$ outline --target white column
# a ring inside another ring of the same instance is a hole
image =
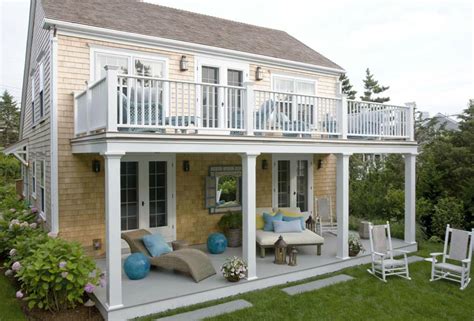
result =
[[[245,123],[244,123],[246,131],[246,135],[251,136],[255,135],[254,134],[254,121],[255,123],[254,116],[255,102],[254,83],[252,82],[245,82],[244,85],[246,89],[246,100],[244,113],[245,119]]]
[[[405,234],[404,238],[407,243],[416,243],[416,154],[404,154],[405,160]]]
[[[242,159],[242,177],[243,184],[242,188],[243,198],[242,210],[243,216],[243,258],[247,263],[248,266],[247,279],[252,280],[257,278],[256,271],[256,159],[259,153],[247,153],[241,155]]]
[[[107,92],[107,112],[106,127],[107,131],[112,132],[117,132],[117,98],[116,100],[117,92],[118,71],[119,67],[118,66],[106,65],[105,68],[106,72]],[[93,115],[88,115],[91,117]]]
[[[106,286],[106,292],[107,296],[106,303],[108,309],[114,309],[122,306],[122,272],[121,249],[120,194],[120,168],[121,158],[125,153],[117,152],[110,153],[106,152],[102,154],[105,162],[105,207],[106,229],[106,275],[107,279]]]
[[[351,154],[342,153],[344,154],[336,154],[337,158],[336,173],[336,205],[338,229],[337,242],[337,257],[343,259],[348,259],[348,245],[349,223],[349,159]]]

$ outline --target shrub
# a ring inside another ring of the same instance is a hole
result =
[[[83,303],[84,292],[92,292],[99,282],[104,282],[101,278],[100,271],[95,265],[94,261],[85,255],[80,244],[73,242],[69,242],[56,238],[49,238],[46,242],[40,244],[32,254],[24,258],[18,271],[16,276],[21,281],[21,287],[30,308],[36,307],[52,311],[74,307],[79,303]]]
[[[20,262],[22,265],[24,259],[34,254],[37,248],[48,240],[48,236],[45,232],[38,228],[31,228],[28,230],[14,238],[12,242],[12,246],[10,248],[8,258],[5,260],[4,267],[11,271],[12,265],[16,262]]]
[[[223,231],[225,232],[230,229],[237,229],[242,228],[242,214],[239,212],[228,212],[221,217],[218,223],[219,228]]]
[[[431,225],[432,223],[432,218],[434,210],[434,208],[433,203],[429,200],[425,198],[419,198],[416,202],[416,207],[417,219],[418,223],[422,225],[426,234],[430,236],[432,235]]]
[[[0,153],[0,180],[4,182],[10,183],[14,180],[20,177],[20,162],[13,156],[8,156],[2,153]]]
[[[464,227],[464,213],[463,202],[457,198],[451,197],[445,197],[439,199],[437,203],[434,207],[434,211],[432,219],[432,225],[431,227],[433,235],[435,235],[443,239],[445,238],[446,225],[450,224],[451,227],[463,229]]]
[[[25,209],[19,210],[12,208],[1,213],[2,218],[0,220],[0,254],[3,254],[14,247],[14,242],[22,237],[30,237],[38,232],[35,231],[38,227],[36,209]]]

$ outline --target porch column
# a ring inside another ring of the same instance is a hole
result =
[[[106,295],[106,303],[108,309],[114,309],[122,306],[122,274],[121,249],[120,194],[120,169],[121,157],[126,153],[110,153],[106,152],[102,154],[105,162],[105,207],[106,229]]]
[[[416,243],[416,154],[404,154],[405,162],[405,231],[404,238],[405,242],[410,243]]]
[[[336,154],[337,159],[336,172],[336,205],[338,229],[337,240],[337,257],[341,259],[348,259],[348,245],[349,223],[349,159],[352,154],[346,153]]]
[[[247,280],[257,279],[256,270],[256,159],[259,153],[246,153],[241,155],[242,159],[242,180],[243,184],[242,188],[243,198],[242,210],[243,218],[243,258],[248,264]]]

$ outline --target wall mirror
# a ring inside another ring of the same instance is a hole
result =
[[[242,198],[241,200],[242,190],[242,170],[241,166],[211,166],[209,169],[209,175],[206,179],[206,195],[205,204],[211,214],[218,213],[224,213],[224,212],[241,210]]]

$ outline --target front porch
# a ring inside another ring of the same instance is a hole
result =
[[[146,278],[138,281],[131,281],[122,271],[122,298],[123,306],[113,310],[106,311],[107,301],[105,289],[98,289],[94,292],[101,313],[111,320],[123,320],[134,317],[142,316],[175,308],[261,289],[268,287],[295,281],[343,269],[348,267],[370,262],[370,255],[369,250],[355,257],[342,260],[336,257],[337,251],[337,237],[328,233],[324,235],[325,241],[321,256],[316,256],[316,246],[298,247],[298,266],[278,265],[273,263],[273,251],[268,251],[265,258],[256,257],[256,272],[259,278],[251,281],[243,280],[238,283],[230,283],[223,278],[219,270],[227,257],[234,256],[242,256],[242,248],[229,248],[222,254],[214,255],[208,254],[217,274],[197,284],[188,276],[163,270],[152,269]],[[394,249],[404,249],[410,251],[416,251],[418,246],[398,239],[392,239]],[[96,262],[101,268],[106,269],[106,263],[104,259],[100,259]],[[368,240],[361,240],[366,249],[370,249]],[[199,245],[194,247],[207,252],[205,245]],[[127,254],[122,256],[122,261],[126,258]]]

